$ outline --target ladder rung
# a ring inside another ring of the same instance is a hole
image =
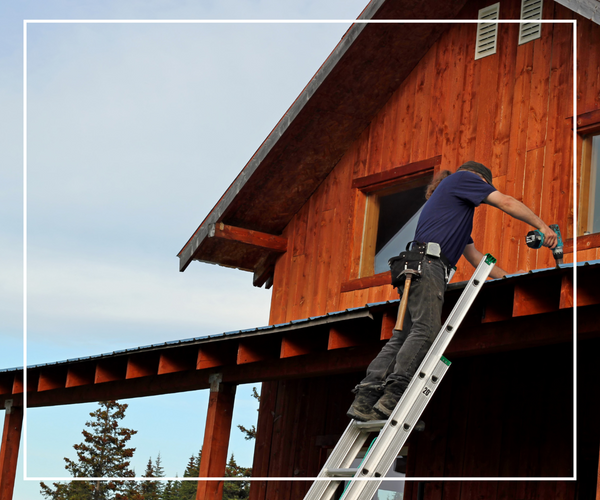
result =
[[[326,474],[331,477],[353,477],[357,474],[358,468],[348,468],[346,469],[327,469]]]
[[[363,432],[373,432],[381,430],[384,426],[388,420],[373,420],[366,422],[360,422],[356,421],[355,426]]]

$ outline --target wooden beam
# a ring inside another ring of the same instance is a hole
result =
[[[529,280],[524,280],[520,283],[515,285],[514,294],[513,317],[553,312],[559,309],[560,304],[561,284],[561,279],[554,276],[546,278],[541,278]]]
[[[577,132],[581,134],[590,131],[595,130],[599,128],[600,118],[600,110],[596,109],[589,112],[578,115],[576,120],[577,128]],[[573,128],[573,121],[571,116],[571,128]]]
[[[217,238],[230,240],[256,247],[262,248],[284,254],[287,250],[287,238],[274,235],[227,225],[220,223],[210,224],[208,235],[209,238]]]
[[[571,275],[563,275],[561,281],[560,303],[559,305],[559,309],[572,308],[574,303],[573,280]]]
[[[158,374],[159,355],[155,353],[151,353],[149,354],[144,354],[130,355],[128,358],[125,378],[127,379],[144,377]]]
[[[318,352],[327,350],[327,335],[318,330],[307,334],[305,332],[293,333],[286,335],[282,338],[280,358],[286,358]]]
[[[158,375],[178,372],[196,369],[198,354],[196,349],[178,349],[176,350],[170,350],[160,355],[158,370]]]
[[[236,386],[231,384],[223,384],[221,374],[216,374],[211,377],[211,384],[209,402],[201,460],[199,468],[199,477],[224,477],[225,473],[229,440],[235,397]],[[221,500],[223,492],[223,481],[198,481],[196,500]]]
[[[481,303],[483,308],[482,323],[489,323],[510,320],[513,316],[513,312],[515,293],[513,287],[505,286],[507,287],[497,287],[488,290],[484,287],[481,294]]]
[[[23,411],[22,407],[13,406],[11,401],[7,401],[2,439],[0,447],[0,500],[12,500],[14,487],[17,464],[23,417]]]
[[[342,283],[341,288],[341,293],[348,292],[368,288],[379,286],[387,285],[391,284],[391,271],[385,271],[387,272],[377,274],[363,278],[353,279]]]
[[[596,266],[592,267],[583,265],[583,269],[588,268],[586,272],[580,272],[582,268],[578,268],[577,281],[577,307],[592,305],[600,304],[600,288],[598,285],[598,281],[600,278],[600,267]],[[565,275],[565,278],[572,280],[572,275]]]
[[[395,182],[402,177],[414,174],[424,173],[430,170],[432,171],[441,164],[442,156],[436,156],[428,159],[399,166],[393,169],[359,178],[355,179],[352,184],[352,188],[364,189],[371,187],[381,188],[390,182]]]
[[[266,361],[280,358],[281,354],[281,338],[275,337],[264,339],[255,339],[257,340],[247,339],[239,342],[237,357],[237,364],[239,365],[249,363],[253,363],[261,361]]]
[[[12,390],[12,394],[22,394],[23,392],[23,377],[22,373],[20,374],[16,374],[14,378],[13,386]]]
[[[5,394],[11,394],[13,388],[15,375],[12,373],[3,373],[0,377],[0,395]]]
[[[124,357],[123,359],[103,360],[97,362],[94,383],[103,383],[116,381],[125,379],[127,364],[126,360]]]
[[[91,362],[82,364],[74,365],[68,368],[66,383],[66,388],[90,385],[94,383],[95,371],[95,363]]]
[[[253,286],[260,287],[266,284],[266,289],[270,288],[272,284],[272,279],[274,272],[275,265],[278,255],[272,253],[268,253],[263,256],[254,269],[253,280]]]
[[[589,235],[581,236],[577,237],[577,250],[582,251],[600,247],[600,233],[599,233]],[[563,250],[564,254],[573,253],[573,239],[569,239],[564,242]]]
[[[63,369],[62,371],[58,370],[47,369],[40,372],[37,391],[40,391],[56,389],[61,389],[65,387],[66,383],[66,379],[67,371]]]

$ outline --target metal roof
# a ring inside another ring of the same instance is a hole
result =
[[[347,309],[342,311],[331,312],[324,315],[295,320],[285,323],[251,328],[214,334],[200,337],[194,337],[186,339],[176,340],[125,349],[94,355],[41,364],[29,365],[29,369],[73,363],[145,351],[167,347],[172,347],[207,342],[215,339],[251,336],[255,336],[276,331],[283,332],[298,329],[360,318],[370,317],[372,310],[391,304],[398,303],[399,299],[365,304],[365,306]],[[523,279],[528,275],[534,275],[556,271],[559,267],[552,267],[508,275],[503,278],[487,281],[488,286],[494,283],[504,282],[508,280]],[[577,262],[577,268],[600,265],[600,260]],[[467,281],[449,284],[446,291],[458,290],[465,287]],[[0,369],[0,373],[23,370],[23,366],[18,368]],[[560,269],[566,269],[573,268],[573,263],[560,265]]]

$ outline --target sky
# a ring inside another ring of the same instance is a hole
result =
[[[268,325],[270,291],[253,287],[250,273],[195,262],[180,274],[177,254],[349,28],[349,24],[250,24],[145,24],[35,23],[27,26],[27,143],[26,186],[27,364],[32,365],[115,351],[121,349]],[[24,219],[23,20],[92,19],[356,19],[367,3],[363,0],[254,1],[130,0],[3,0],[0,9],[0,369],[23,366],[24,317],[23,313]],[[130,400],[124,425],[139,431],[130,443],[137,449],[132,463],[141,475],[148,460],[160,453],[167,476],[182,475],[188,459],[202,445],[208,390]],[[82,441],[81,430],[96,404],[30,409],[27,415],[27,475],[66,478],[63,457],[75,457],[72,445]],[[251,466],[253,448],[236,426],[256,423],[257,407],[249,386],[238,386],[230,450],[240,465]],[[23,481],[23,437],[14,498],[21,500],[39,499],[39,481]]]

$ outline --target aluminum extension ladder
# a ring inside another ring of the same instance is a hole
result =
[[[488,253],[482,259],[439,333],[393,412],[387,420],[360,422],[352,420],[329,457],[319,475],[305,496],[305,500],[331,500],[341,482],[350,481],[339,500],[371,500],[409,436],[448,368],[451,363],[442,355],[495,264],[497,260]],[[372,445],[358,468],[349,468],[357,457],[370,433],[378,431],[379,435]]]

